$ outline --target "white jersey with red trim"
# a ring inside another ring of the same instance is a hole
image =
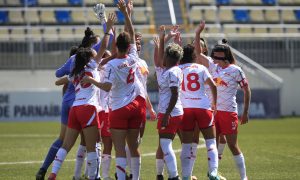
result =
[[[212,76],[215,83],[217,87],[217,110],[231,112],[237,112],[236,94],[238,89],[238,86],[242,87],[248,84],[246,77],[244,73],[241,68],[236,65],[232,64],[225,68],[223,68],[214,63],[212,59],[210,57],[209,59],[209,67],[208,69]]]
[[[100,105],[100,111],[105,111],[107,114],[109,111],[109,92],[103,91],[105,90],[100,89],[99,101]],[[105,75],[105,69],[106,65],[103,66],[98,69],[99,71],[100,78],[100,82],[103,82],[105,78],[104,79]]]
[[[142,85],[141,89],[143,94],[141,95],[144,97],[146,97],[147,93],[147,80],[149,73],[148,66],[145,60],[141,59],[140,60],[138,63],[138,67],[137,76],[139,80]]]
[[[101,80],[100,79],[98,70],[97,72],[98,67],[98,63],[97,63],[93,60],[91,60],[86,67],[83,73],[74,77],[70,77],[70,79],[69,79],[73,84],[75,88],[75,99],[73,103],[73,106],[77,106],[87,104],[96,106],[98,109],[99,105],[99,99],[98,101],[99,93],[99,88],[94,85],[89,83],[85,84],[83,84],[80,82],[84,76],[88,76],[92,77],[97,81]]]
[[[165,113],[169,105],[170,100],[171,96],[171,91],[170,87],[178,87],[178,93],[181,94],[182,73],[181,69],[177,66],[174,66],[173,68],[167,69],[159,67],[156,67],[156,72],[159,89],[159,100],[158,109],[159,113]],[[183,115],[183,109],[181,101],[179,95],[178,98],[175,106],[171,113],[172,117],[176,116]]]
[[[107,63],[107,67],[105,69],[105,77],[104,82],[108,82],[112,84],[110,99],[110,103],[112,110],[115,110],[125,106],[131,102],[139,95],[143,95],[141,88],[142,86],[141,82],[137,78],[137,71],[139,59],[137,52],[136,46],[135,44],[131,44],[130,50],[128,55],[121,59],[116,59],[118,58],[112,60]]]
[[[202,65],[194,63],[187,63],[185,64],[179,65],[179,67],[182,71],[183,75],[182,90],[180,96],[180,98],[184,108],[195,108],[210,109],[211,107],[210,99],[208,97],[205,91],[205,82],[208,78],[212,78],[207,69],[207,68]]]

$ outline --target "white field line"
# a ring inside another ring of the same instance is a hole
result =
[[[44,162],[42,161],[22,161],[20,162],[0,162],[0,166],[3,165],[11,165],[28,164],[40,164]],[[154,153],[147,153],[140,155],[143,157],[155,156],[156,154],[156,152],[152,152]],[[197,146],[198,149],[202,149],[206,147],[205,144],[201,144]],[[76,161],[76,159],[66,159],[65,162],[72,162]],[[177,153],[181,152],[181,149],[175,149],[174,152]],[[203,142],[204,142],[204,139],[202,138],[198,139]],[[113,156],[112,158],[114,158]]]

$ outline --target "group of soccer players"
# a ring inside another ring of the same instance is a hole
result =
[[[103,26],[105,33],[101,40],[90,28],[86,29],[84,38],[78,48],[71,48],[70,57],[64,65],[56,71],[56,76],[61,78],[56,81],[56,85],[62,85],[66,86],[63,98],[61,129],[60,136],[51,146],[44,162],[36,175],[37,180],[43,180],[49,166],[53,162],[52,170],[47,180],[55,180],[63,162],[74,144],[79,134],[81,135],[81,141],[77,151],[74,180],[82,179],[81,172],[86,155],[86,169],[83,177],[90,180],[101,179],[111,179],[109,175],[112,145],[115,150],[116,172],[115,177],[120,180],[131,179],[136,180],[140,179],[141,159],[139,148],[144,132],[146,121],[146,110],[148,109],[151,119],[158,119],[157,126],[159,138],[159,143],[156,154],[157,180],[163,179],[163,168],[166,164],[169,180],[179,180],[176,157],[171,143],[177,133],[183,146],[180,157],[182,169],[181,176],[183,180],[189,180],[193,178],[192,173],[196,157],[200,130],[203,135],[207,149],[208,165],[207,177],[211,180],[219,180],[218,167],[226,142],[233,155],[240,174],[241,180],[247,180],[244,156],[238,146],[237,139],[237,130],[238,124],[236,94],[239,85],[244,90],[244,111],[241,118],[241,124],[248,123],[248,109],[250,101],[250,89],[244,73],[241,68],[235,65],[235,60],[225,39],[214,47],[209,58],[206,42],[200,35],[206,25],[202,21],[196,29],[194,42],[183,46],[177,25],[167,34],[164,26],[159,27],[159,34],[153,41],[155,46],[154,59],[155,68],[159,90],[159,102],[157,116],[148,97],[146,84],[149,70],[145,61],[139,58],[142,37],[140,33],[135,33],[131,18],[133,7],[132,1],[119,0],[117,6],[125,18],[124,32],[117,35],[113,26],[116,21],[116,16],[110,13],[106,21],[104,4],[97,4],[94,8],[95,13]],[[130,175],[125,174],[127,164],[130,168]],[[173,42],[164,47],[172,38]],[[107,49],[110,42],[111,52]],[[104,148],[101,153],[101,142]],[[102,170],[100,174],[100,165]]]

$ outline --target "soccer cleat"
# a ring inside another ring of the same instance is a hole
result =
[[[41,168],[40,168],[36,175],[36,180],[44,180],[45,176],[45,175],[47,171]]]
[[[48,180],[56,180],[56,174],[52,173],[51,173],[48,178]]]
[[[220,179],[221,180],[227,180],[223,175],[222,173],[218,171],[218,175]]]
[[[208,173],[207,176],[208,174],[208,179],[211,180],[220,180],[220,177],[218,175],[214,176],[214,175]]]
[[[81,178],[80,176],[80,180],[88,180],[90,179],[86,176],[84,175],[83,174]]]
[[[168,178],[168,180],[180,180],[180,177],[178,176],[172,178]]]
[[[131,174],[128,176],[127,172],[125,178],[127,180],[131,180],[132,178],[132,174]],[[117,173],[115,173],[115,179],[118,180]]]
[[[164,179],[163,175],[157,175],[156,180],[164,180]]]
[[[199,179],[195,176],[191,176],[191,180],[197,180]]]
[[[106,18],[105,9],[105,5],[101,3],[97,4],[96,4],[93,9],[96,16],[100,21],[100,22],[102,25],[106,23]]]

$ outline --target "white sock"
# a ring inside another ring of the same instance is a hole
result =
[[[235,162],[240,174],[241,179],[245,179],[247,177],[246,174],[246,169],[244,157],[242,153],[241,154],[234,156],[234,158]]]
[[[226,144],[225,142],[225,144],[221,143],[219,143],[218,148],[218,159],[221,160],[222,158],[223,152],[225,148]]]
[[[140,178],[141,161],[141,157],[131,157],[131,166],[132,180],[139,180]]]
[[[88,177],[91,179],[96,179],[97,177],[97,164],[98,166],[97,162],[98,160],[97,153],[95,152],[88,152],[87,154],[88,172]]]
[[[191,174],[192,174],[196,158],[197,157],[198,145],[197,143],[192,143],[191,152],[192,150],[191,155]]]
[[[168,169],[169,177],[169,178],[173,178],[177,176],[178,176],[177,166],[176,157],[172,147],[172,139],[160,138],[160,143],[162,150],[164,154],[164,159]]]
[[[191,156],[192,152],[191,150],[192,146],[191,148],[191,144],[192,143],[188,144],[183,143],[182,146],[181,155],[180,155],[182,170],[182,176],[183,178],[187,178],[191,176],[193,174],[191,174],[192,169],[191,164]]]
[[[96,147],[97,159],[97,178],[99,179],[100,178],[100,174],[101,160],[101,152],[102,154],[101,149],[101,144],[100,143],[96,143]]]
[[[121,157],[117,157],[116,160],[116,170],[117,176],[118,178],[116,179],[125,180],[126,176],[126,158]]]
[[[81,174],[81,172],[84,161],[86,154],[86,146],[79,145],[78,148],[76,158],[75,168],[74,175],[75,178],[80,178]]]
[[[125,148],[126,154],[127,163],[128,169],[130,174],[132,174],[131,167],[131,153],[127,144],[126,144]]]
[[[62,164],[66,157],[67,153],[67,152],[64,148],[60,148],[57,153],[55,158],[53,162],[52,171],[52,173],[57,174],[60,169]]]
[[[102,166],[101,164],[102,168],[102,177],[105,178],[109,177],[109,173],[111,161],[111,155],[107,154],[103,154],[102,157]]]
[[[214,138],[212,139],[207,139],[205,140],[206,144],[208,160],[209,171],[211,174],[216,176],[217,175],[218,165],[218,153],[216,145],[216,139]]]
[[[85,165],[84,176],[87,177],[88,177],[88,163],[86,158]]]
[[[163,175],[164,168],[164,164],[165,164],[163,159],[156,159],[156,169],[157,175]]]

